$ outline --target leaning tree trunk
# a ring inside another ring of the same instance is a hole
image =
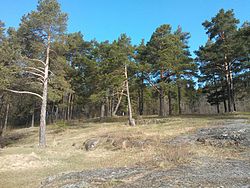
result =
[[[49,67],[49,63],[50,45],[50,34],[48,37],[48,45],[46,51],[46,59],[44,73],[44,83],[43,88],[42,103],[41,110],[40,121],[39,138],[39,146],[41,147],[45,147],[46,145],[46,112],[47,104],[48,86],[48,79]]]
[[[121,102],[124,90],[123,88],[121,92],[121,93],[118,99],[118,101],[114,110],[112,113],[112,116],[115,116],[117,112]]]
[[[132,110],[130,98],[129,89],[128,78],[127,69],[127,65],[125,65],[125,70],[126,86],[127,93],[128,107],[128,117],[129,125],[131,126],[135,126],[135,121],[132,116]]]

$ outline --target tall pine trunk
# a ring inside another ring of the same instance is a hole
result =
[[[138,92],[139,94],[139,109],[138,112],[139,110],[139,115],[143,115],[144,107],[144,80],[142,76],[140,80],[141,81],[140,86],[142,87],[140,87]]]
[[[135,121],[132,116],[132,108],[130,98],[129,87],[128,78],[127,69],[127,65],[125,65],[125,70],[126,86],[127,93],[128,107],[128,117],[129,125],[131,126],[135,126]]]
[[[227,57],[225,54],[224,58],[225,62],[224,64],[226,71],[225,69],[226,73],[226,77],[227,87],[228,103],[228,112],[231,112],[231,98],[232,100],[231,95],[231,90],[230,75],[230,67],[228,62],[227,61]]]
[[[182,112],[181,109],[181,88],[178,83],[177,89],[177,93],[178,107],[178,113],[180,116]]]
[[[168,94],[169,106],[169,115],[172,115],[172,103],[171,92],[169,88]]]
[[[160,95],[159,99],[161,99],[159,101],[160,103],[159,116],[164,116],[164,93],[162,85],[160,85]],[[160,74],[161,80],[162,83],[163,79],[163,70],[161,70],[161,76]]]
[[[31,124],[32,129],[34,127],[35,115],[35,105],[33,105],[32,115]]]
[[[67,109],[67,118],[66,116],[67,120],[71,120],[71,114],[70,116],[71,112],[72,98],[72,93],[69,93],[68,96]]]
[[[140,88],[139,93],[139,115],[143,115],[144,107],[144,93],[143,88]]]
[[[223,101],[224,105],[224,111],[226,114],[227,110],[226,100]]]
[[[59,111],[59,107],[57,106],[55,106],[56,110],[55,111],[55,120],[57,123],[58,119]]]
[[[219,103],[217,102],[216,104],[217,110],[218,115],[220,112]]]
[[[159,116],[164,116],[164,109],[163,111],[164,105],[164,98],[163,89],[161,85],[160,87],[160,95],[159,100],[160,98],[159,103],[160,103]]]
[[[71,99],[70,112],[70,119],[73,119],[73,115],[74,105],[74,94],[71,95]]]
[[[233,111],[236,111],[235,96],[235,92],[234,88],[233,79],[232,71],[230,69],[230,78],[231,92],[231,98],[233,107]]]
[[[39,146],[41,147],[45,147],[46,145],[46,112],[47,104],[48,86],[48,82],[49,64],[50,46],[50,34],[48,37],[48,43],[46,51],[46,59],[44,73],[44,82],[43,89],[42,102],[40,118],[40,122],[39,137]]]
[[[111,107],[110,102],[110,95],[109,97],[110,93],[110,89],[107,89],[106,94],[105,102],[106,104],[106,117],[111,117],[111,112],[110,105]]]
[[[6,132],[8,123],[9,109],[10,106],[9,103],[6,105],[6,110],[5,117],[4,126],[3,127],[1,136],[4,137]]]
[[[105,114],[105,104],[103,102],[101,105],[101,110],[100,117],[103,118],[104,118]]]

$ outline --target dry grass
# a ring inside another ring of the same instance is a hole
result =
[[[68,125],[61,122],[55,125],[48,126],[47,135],[47,143],[48,147],[45,149],[40,149],[37,144],[38,142],[38,128],[33,128],[14,130],[8,133],[10,140],[9,145],[0,150],[0,187],[8,188],[19,187],[39,187],[40,183],[45,177],[58,174],[62,172],[79,171],[86,169],[92,169],[110,167],[119,167],[141,165],[145,165],[149,167],[170,168],[174,166],[189,162],[191,159],[192,155],[206,155],[210,154],[219,157],[222,151],[214,151],[214,148],[206,147],[206,149],[198,146],[196,147],[185,146],[175,147],[167,145],[167,141],[182,134],[188,134],[200,127],[205,127],[222,123],[224,121],[223,117],[195,116],[188,116],[178,117],[165,118],[158,122],[154,122],[146,124],[142,124],[136,127],[131,127],[125,126],[125,122],[84,122],[78,121],[72,122]],[[93,151],[85,152],[83,145],[84,141],[90,138],[98,138],[102,139],[98,147]],[[12,135],[19,135],[18,140],[11,140]],[[118,182],[109,182],[108,187]],[[231,154],[231,151],[226,151],[225,156]]]

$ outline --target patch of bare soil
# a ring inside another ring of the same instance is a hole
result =
[[[244,120],[233,119],[224,122],[224,124],[211,128],[206,128],[200,129],[196,132],[190,135],[179,136],[167,143],[177,148],[182,144],[204,148],[205,151],[209,147],[214,149],[219,148],[222,152],[227,149],[233,148],[233,152],[237,152],[238,158],[224,157],[225,154],[221,154],[222,157],[209,156],[196,154],[189,163],[185,163],[169,168],[149,168],[146,163],[144,167],[140,166],[128,168],[117,168],[101,169],[78,172],[74,172],[63,174],[57,176],[49,177],[42,182],[42,188],[55,187],[71,188],[86,187],[108,187],[133,188],[141,187],[145,188],[154,187],[241,187],[250,188],[250,141],[250,125]],[[119,143],[124,143],[122,139]],[[114,140],[120,140],[118,139],[112,138]]]

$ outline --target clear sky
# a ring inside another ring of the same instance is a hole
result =
[[[99,41],[109,40],[111,41],[118,38],[121,33],[125,33],[132,38],[132,44],[139,44],[143,37],[147,42],[151,35],[156,28],[162,24],[171,24],[174,30],[179,25],[181,25],[184,31],[190,32],[192,36],[189,43],[192,51],[196,50],[201,45],[205,43],[207,37],[201,23],[207,19],[209,19],[214,16],[221,8],[228,9],[234,9],[236,18],[240,19],[241,23],[246,20],[250,21],[250,0],[59,0],[63,11],[69,13],[68,32],[74,32],[81,31],[84,35],[84,39],[89,40],[95,38]],[[20,22],[20,18],[32,10],[36,9],[37,0],[0,0],[0,20],[4,21],[7,27],[17,27]]]

